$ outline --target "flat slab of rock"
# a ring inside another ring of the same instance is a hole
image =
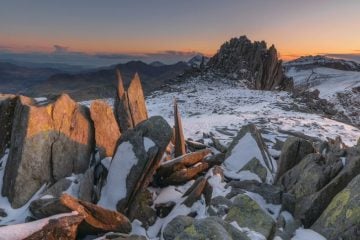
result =
[[[94,204],[74,198],[67,194],[63,194],[60,198],[60,203],[70,209],[77,212],[82,216],[84,220],[81,224],[79,228],[79,235],[88,235],[111,231],[115,232],[128,233],[131,231],[131,224],[127,217],[116,211],[112,211],[103,208]]]
[[[73,240],[77,239],[77,232],[79,224],[83,221],[83,217],[75,212],[73,213],[69,213],[61,214],[28,223],[18,224],[0,227],[0,239],[24,240],[22,239],[31,240],[46,239],[53,240],[60,239]]]
[[[226,158],[223,164],[225,169],[224,173],[226,177],[233,179],[244,180],[249,180],[260,179],[260,181],[265,179],[265,182],[269,183],[273,183],[273,175],[276,170],[276,164],[271,157],[263,140],[260,133],[254,125],[250,124],[243,127],[230,145],[226,154]],[[252,173],[249,175],[248,172]],[[256,177],[251,175],[256,175]]]

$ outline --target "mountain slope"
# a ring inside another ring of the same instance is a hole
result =
[[[132,61],[127,63],[114,66],[77,74],[57,74],[51,77],[47,80],[31,88],[28,92],[29,95],[34,96],[44,96],[60,94],[60,93],[65,92],[69,94],[74,98],[78,100],[86,100],[90,99],[110,97],[114,96],[114,92],[116,84],[115,71],[116,68],[120,70],[126,85],[137,71],[139,73],[145,93],[158,89],[169,81],[189,68],[186,63],[181,62],[171,65],[155,66],[139,61]]]
[[[319,97],[328,101],[333,104],[336,110],[341,111],[348,117],[353,124],[358,125],[360,124],[360,115],[359,111],[360,107],[360,71],[355,71],[360,65],[353,62],[349,62],[344,60],[326,58],[322,57],[302,57],[302,58],[286,63],[285,66],[286,75],[293,78],[295,88],[301,91],[312,91],[316,89],[319,90]]]
[[[25,92],[27,88],[31,87],[35,83],[39,83],[44,81],[52,75],[63,71],[53,68],[44,68],[28,67],[20,66],[15,64],[4,62],[0,62],[0,92],[5,93],[20,93]]]

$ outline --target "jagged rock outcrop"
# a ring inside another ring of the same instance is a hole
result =
[[[124,133],[120,140],[115,154],[110,165],[106,183],[101,192],[101,197],[98,204],[104,207],[117,210],[124,213],[128,213],[133,206],[134,201],[139,195],[148,185],[152,179],[152,177],[156,170],[170,141],[172,134],[172,129],[163,118],[157,116],[150,118]]]
[[[92,102],[90,109],[91,117],[94,123],[95,131],[95,141],[99,151],[100,157],[102,159],[106,157],[112,157],[115,151],[116,144],[119,139],[121,135],[120,131],[113,112],[111,107],[105,102],[100,100],[96,100]]]
[[[73,173],[83,173],[88,167],[93,149],[94,135],[94,131],[88,110],[85,106],[77,105],[69,96],[64,94],[53,103],[41,106],[35,103],[33,99],[22,96],[18,98],[15,109],[11,139],[11,146],[4,176],[4,182],[2,192],[3,195],[8,197],[11,204],[14,208],[20,207],[28,201],[31,197],[43,184],[56,181]]]
[[[207,64],[207,69],[227,76],[239,80],[246,79],[250,87],[261,90],[288,89],[292,89],[292,81],[285,76],[282,67],[282,61],[278,59],[278,54],[276,49],[273,44],[268,50],[266,43],[264,41],[258,42],[252,42],[245,36],[240,36],[242,37],[232,39],[222,45],[217,53],[211,58]]]
[[[134,128],[138,124],[148,118],[145,100],[143,90],[141,84],[139,75],[136,73],[129,86],[126,92],[123,81],[119,70],[117,70],[116,75],[117,75],[118,83],[117,93],[115,97],[114,106],[114,110],[117,121],[121,132],[124,132],[128,129]]]
[[[14,112],[17,97],[15,95],[7,94],[0,94],[0,158],[4,155],[6,148],[8,148],[10,143],[12,126],[13,122]]]

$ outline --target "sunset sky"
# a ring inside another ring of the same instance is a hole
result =
[[[78,52],[92,54],[127,54],[136,55],[149,54],[162,55],[171,54],[187,56],[199,52],[208,55],[214,54],[223,42],[235,36],[246,35],[252,40],[264,40],[269,44],[275,44],[283,59],[287,59],[309,54],[327,54],[359,57],[360,53],[360,0],[221,0],[194,1],[148,0],[109,0],[105,1],[95,0],[2,0],[0,10],[0,52],[10,53],[63,52]]]

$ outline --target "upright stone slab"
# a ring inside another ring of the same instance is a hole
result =
[[[64,177],[69,176],[73,173],[80,173],[85,172],[89,165],[91,155],[94,145],[94,132],[93,125],[90,119],[89,111],[85,106],[79,105],[70,98],[67,94],[63,94],[58,98],[54,104],[52,116],[54,125],[54,130],[57,134],[52,147],[52,163],[53,171],[52,173],[55,180],[58,180]]]
[[[99,100],[95,100],[91,105],[90,110],[92,119],[94,123],[95,131],[95,138],[96,144],[99,150],[100,156],[101,159],[107,157],[112,157],[114,153],[117,142],[121,136],[120,131],[113,112],[110,106],[106,102]]]
[[[4,155],[6,148],[8,148],[10,143],[12,126],[13,122],[14,112],[17,98],[15,95],[9,94],[0,94],[0,158]]]
[[[122,136],[113,159],[110,165],[106,183],[101,192],[101,197],[98,203],[100,206],[111,209],[116,209],[121,212],[126,213],[133,207],[132,204],[140,192],[147,187],[162,158],[168,144],[171,138],[172,132],[171,128],[162,117],[154,116],[143,122],[133,129],[126,132]]]
[[[174,138],[175,136],[174,142],[175,140],[174,146],[175,144],[175,157],[178,157],[186,154],[186,148],[184,136],[183,131],[181,117],[178,108],[177,102],[175,99],[174,104],[174,111],[175,125],[174,130],[175,134]]]
[[[55,133],[53,130],[52,113],[53,109],[52,105],[36,106],[33,100],[26,97],[20,96],[16,104],[11,141],[11,146],[8,159],[5,170],[2,195],[7,196],[13,208],[17,208],[25,204],[38,189],[45,183],[51,181],[51,164],[50,164],[52,144],[55,138]]]
[[[118,82],[117,93],[115,97],[114,106],[114,114],[115,112],[116,119],[120,128],[121,132],[125,132],[125,131],[134,127],[133,123],[129,106],[129,102],[127,92],[125,91],[123,81],[119,70],[116,70],[116,74]]]
[[[129,102],[129,106],[132,118],[133,125],[134,127],[141,122],[147,119],[148,117],[145,99],[139,76],[137,73],[136,73],[130,84],[130,85],[127,91]]]
[[[66,95],[62,95],[56,102],[45,105],[38,105],[30,98],[20,96],[16,104],[14,115],[14,119],[11,137],[11,146],[8,159],[5,170],[2,194],[8,197],[12,207],[17,208],[25,204],[40,187],[46,183],[53,182],[74,173],[80,173],[85,172],[89,165],[91,154],[93,150],[94,134],[92,123],[90,119],[88,110],[83,106],[78,105]]]

